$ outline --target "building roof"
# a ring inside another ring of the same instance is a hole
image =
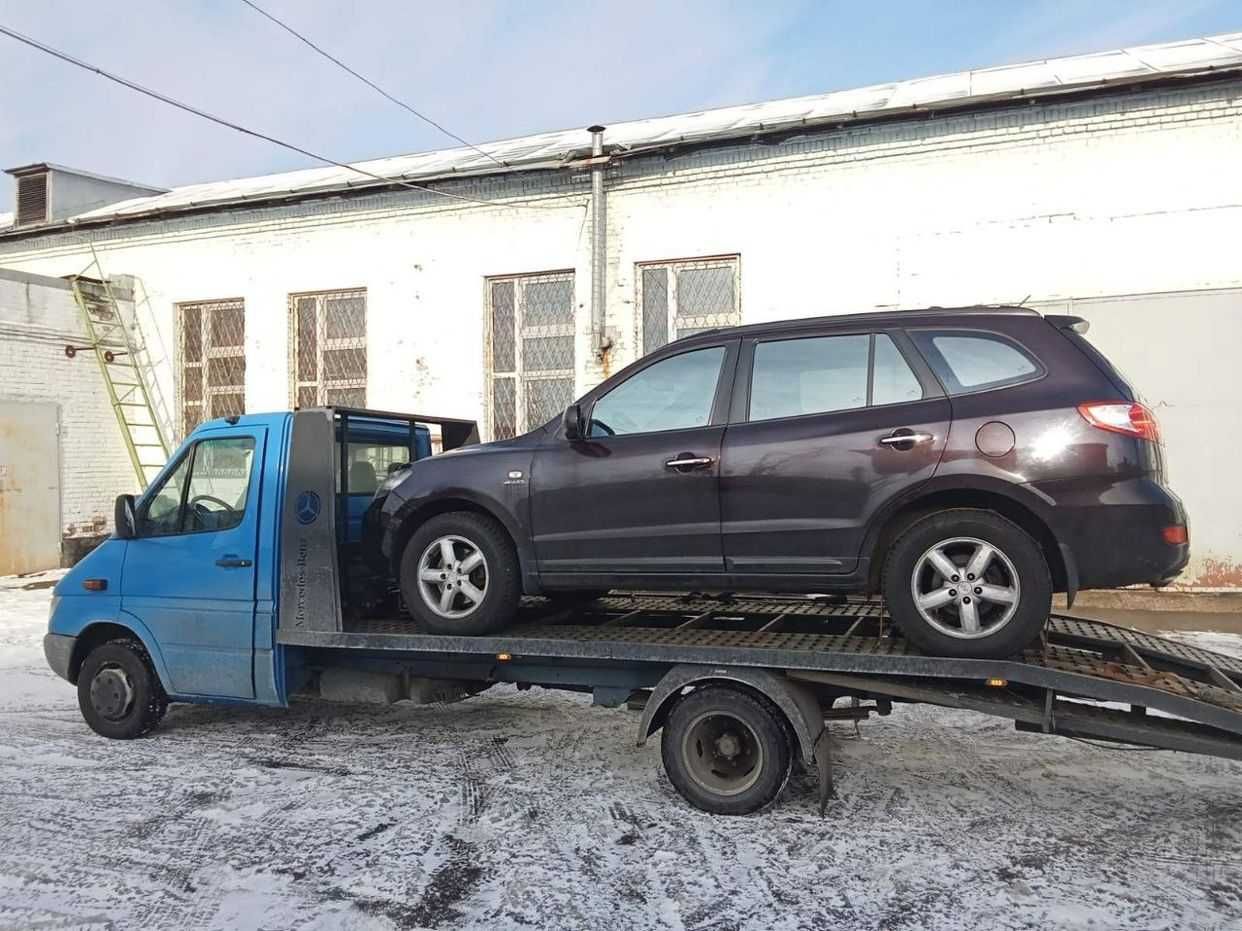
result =
[[[1189,77],[1242,69],[1242,32],[1224,35],[940,75],[802,97],[612,124],[603,137],[611,154],[741,138],[927,111],[1048,97],[1172,77]],[[182,186],[162,194],[123,201],[74,216],[69,223],[121,220],[171,212],[231,206],[384,185],[344,168],[323,167],[227,181]],[[504,167],[465,147],[355,162],[365,172],[391,179],[419,183],[440,179],[553,168],[590,153],[590,133],[584,128],[526,136],[480,145]]]
[[[4,172],[17,178],[26,175],[54,172],[72,175],[96,181],[146,190],[154,194],[170,193],[167,188],[160,187],[108,176],[48,162],[39,162],[7,169]]]

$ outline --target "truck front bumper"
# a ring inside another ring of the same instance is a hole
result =
[[[58,676],[70,681],[70,667],[76,641],[76,637],[49,633],[43,638],[45,656],[50,667]]]

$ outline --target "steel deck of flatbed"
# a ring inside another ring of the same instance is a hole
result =
[[[1065,720],[1086,713],[1086,706],[1070,707],[1063,697],[1127,704],[1146,720],[1136,731],[1135,716],[1125,711],[1127,739],[1113,726],[1092,732],[1140,742],[1149,729],[1156,736],[1183,723],[1207,725],[1211,731],[1178,748],[1242,758],[1242,660],[1115,625],[1059,615],[1050,617],[1043,643],[1019,657],[1002,660],[978,660],[928,656],[918,652],[887,625],[882,604],[876,601],[633,595],[612,595],[569,610],[557,610],[539,599],[527,599],[517,625],[500,634],[476,637],[423,634],[409,620],[353,620],[340,632],[280,630],[277,641],[285,645],[398,655],[494,660],[503,655],[506,663],[582,663],[599,666],[644,664],[661,667],[688,664],[780,670],[793,677],[905,700],[952,704],[1031,723],[1030,695],[995,696],[981,687],[988,682],[1014,683],[1048,693],[1049,703],[1042,713],[1043,729],[1066,733]],[[1144,713],[1149,708],[1186,721],[1162,723]]]

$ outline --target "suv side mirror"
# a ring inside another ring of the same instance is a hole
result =
[[[585,430],[582,420],[582,412],[579,404],[575,403],[567,407],[563,416],[563,426],[566,439],[571,442],[583,439]]]
[[[123,494],[117,497],[114,508],[114,518],[115,538],[120,539],[133,539],[136,535],[135,500],[133,495]]]

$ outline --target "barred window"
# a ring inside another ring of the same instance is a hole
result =
[[[294,294],[289,297],[290,330],[291,404],[297,408],[322,406],[365,407],[367,382],[366,289],[355,289],[326,292]]]
[[[180,375],[179,392],[182,435],[187,435],[200,423],[209,419],[243,414],[245,410],[245,325],[244,302],[240,299],[177,304],[177,339]]]
[[[711,258],[638,264],[636,275],[640,313],[640,344],[643,355],[675,339],[713,328],[738,325],[740,321],[739,256],[724,256]]]
[[[543,424],[573,401],[575,368],[574,277],[572,271],[535,275],[488,278],[487,282],[487,308],[486,355],[488,427],[491,439],[509,438]]]

